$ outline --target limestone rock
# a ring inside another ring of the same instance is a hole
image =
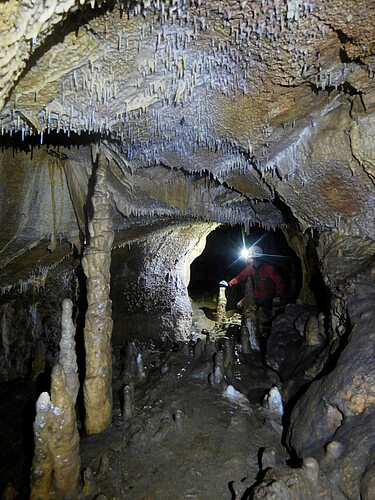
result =
[[[47,393],[42,393],[37,402],[37,414],[34,424],[34,430],[36,446],[31,475],[31,498],[37,500],[47,499],[51,497],[58,499],[74,499],[78,495],[80,466],[79,447],[79,438],[75,414],[75,406],[72,400],[71,391],[66,385],[65,375],[62,366],[58,364],[53,369],[51,387],[51,401]]]
[[[226,288],[221,286],[219,288],[219,293],[217,306],[216,317],[216,321],[221,322],[223,322],[226,318],[226,306],[227,302],[226,295]]]
[[[36,417],[34,423],[35,448],[31,474],[31,491],[30,498],[33,500],[41,500],[48,499],[50,490],[53,464],[53,458],[49,443],[52,427],[52,416],[51,412],[52,404],[50,400],[49,394],[45,392],[39,396],[36,406]]]
[[[61,343],[61,361],[54,366],[51,377],[51,399],[46,391],[39,396],[36,406],[36,416],[34,424],[35,451],[31,473],[31,498],[37,500],[52,498],[61,499],[75,499],[79,494],[79,475],[81,462],[79,452],[79,436],[76,419],[75,406],[79,386],[76,359],[74,337],[75,329],[72,322],[71,313],[71,301],[67,299],[63,301],[62,316],[63,329]]]
[[[112,415],[112,386],[111,337],[113,324],[111,316],[111,302],[109,297],[110,285],[110,271],[111,251],[114,234],[109,209],[109,195],[107,189],[107,172],[104,158],[102,152],[99,156],[99,163],[96,173],[96,182],[92,199],[94,214],[89,226],[90,234],[90,244],[86,249],[82,261],[83,266],[87,279],[87,299],[88,305],[84,330],[86,357],[86,376],[84,384],[84,397],[86,414],[85,425],[87,433],[92,434],[102,432],[111,423]]]
[[[313,456],[323,458],[325,448],[334,439],[342,444],[342,452],[334,461],[324,460],[321,464],[325,471],[348,497],[360,496],[360,479],[367,469],[367,465],[373,462],[373,452],[365,437],[372,429],[374,386],[373,376],[375,372],[371,345],[373,326],[373,317],[368,311],[373,308],[374,292],[371,268],[362,268],[356,276],[347,281],[350,292],[346,309],[353,326],[346,344],[343,338],[342,349],[337,359],[335,369],[313,383],[295,406],[291,416],[291,422],[288,432],[288,440],[299,456]],[[333,255],[328,251],[326,261],[332,283],[341,282],[343,275],[333,271]],[[358,262],[349,257],[345,267],[341,261],[342,272],[352,272],[352,266],[358,266]],[[351,246],[344,248],[342,239],[339,244],[345,253],[357,251]]]
[[[59,361],[63,368],[65,375],[67,388],[71,391],[71,396],[74,405],[77,398],[79,388],[78,369],[75,348],[75,336],[76,330],[72,320],[72,309],[73,305],[71,299],[64,299],[62,306],[62,335],[59,347],[60,347],[60,352]]]
[[[331,486],[326,478],[321,474],[319,474],[319,465],[317,461],[311,457],[309,457],[303,460],[302,468],[293,468],[285,466],[279,466],[267,471],[260,484],[254,488],[252,498],[257,499],[272,499],[295,500],[303,499],[309,500],[313,500],[321,496],[332,500],[337,499],[344,500],[344,495],[336,488]]]

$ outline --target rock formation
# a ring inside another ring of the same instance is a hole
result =
[[[79,493],[79,477],[81,460],[79,454],[79,437],[76,420],[75,405],[79,386],[78,379],[74,337],[75,329],[71,320],[72,302],[67,298],[63,303],[62,318],[62,338],[60,344],[60,361],[53,369],[51,379],[51,399],[46,391],[39,396],[36,406],[36,416],[34,424],[35,451],[31,475],[31,493],[30,498],[34,500],[42,500],[51,498],[62,499],[75,499]]]
[[[111,422],[112,414],[112,377],[111,338],[113,322],[111,317],[110,278],[111,249],[114,235],[110,211],[107,181],[107,165],[103,155],[100,151],[97,159],[98,163],[95,173],[95,184],[92,198],[93,216],[89,224],[90,239],[83,256],[82,263],[87,279],[87,299],[88,305],[86,315],[84,332],[86,357],[86,373],[84,385],[85,417],[85,424],[86,432],[90,434],[98,433],[106,429]]]
[[[44,392],[39,397],[36,406],[36,417],[34,423],[34,430],[35,448],[32,471],[31,472],[31,498],[37,500],[48,499],[51,486],[51,481],[53,466],[53,459],[49,444],[51,436],[52,425],[52,404],[48,393]]]
[[[66,381],[66,386],[70,391],[73,404],[77,403],[76,402],[79,388],[78,369],[76,357],[75,340],[76,329],[72,319],[72,311],[73,305],[71,299],[64,299],[62,305],[62,317],[61,321],[62,325],[62,329],[61,340],[59,345],[60,349],[59,360],[64,372]]]
[[[218,301],[216,315],[216,321],[221,322],[223,322],[226,318],[225,313],[226,315],[226,306],[227,302],[226,295],[226,288],[221,286],[220,285],[219,290]]]

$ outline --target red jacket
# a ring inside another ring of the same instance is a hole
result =
[[[267,263],[263,263],[257,268],[255,268],[250,264],[245,268],[234,278],[229,283],[230,286],[235,285],[251,276],[252,278],[254,289],[254,298],[257,299],[269,300],[277,296],[281,296],[284,288],[284,284],[279,275],[271,265]]]

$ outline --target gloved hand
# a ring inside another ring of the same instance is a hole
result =
[[[228,282],[227,282],[224,280],[222,280],[219,284],[219,286],[228,287]]]

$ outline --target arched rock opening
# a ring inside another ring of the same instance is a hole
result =
[[[217,298],[219,281],[224,280],[228,281],[238,274],[246,265],[246,261],[241,256],[241,251],[244,247],[248,248],[252,245],[257,244],[261,246],[265,256],[263,260],[274,266],[280,274],[285,284],[285,290],[283,296],[285,303],[296,301],[300,294],[302,281],[302,272],[299,259],[293,250],[288,245],[282,230],[268,231],[254,225],[247,235],[242,225],[235,226],[221,225],[207,237],[206,247],[200,256],[191,265],[191,278],[188,289],[190,298],[200,300],[205,299],[212,304],[212,299]],[[238,287],[229,299],[227,309],[234,309],[236,304],[244,294],[244,283]]]

